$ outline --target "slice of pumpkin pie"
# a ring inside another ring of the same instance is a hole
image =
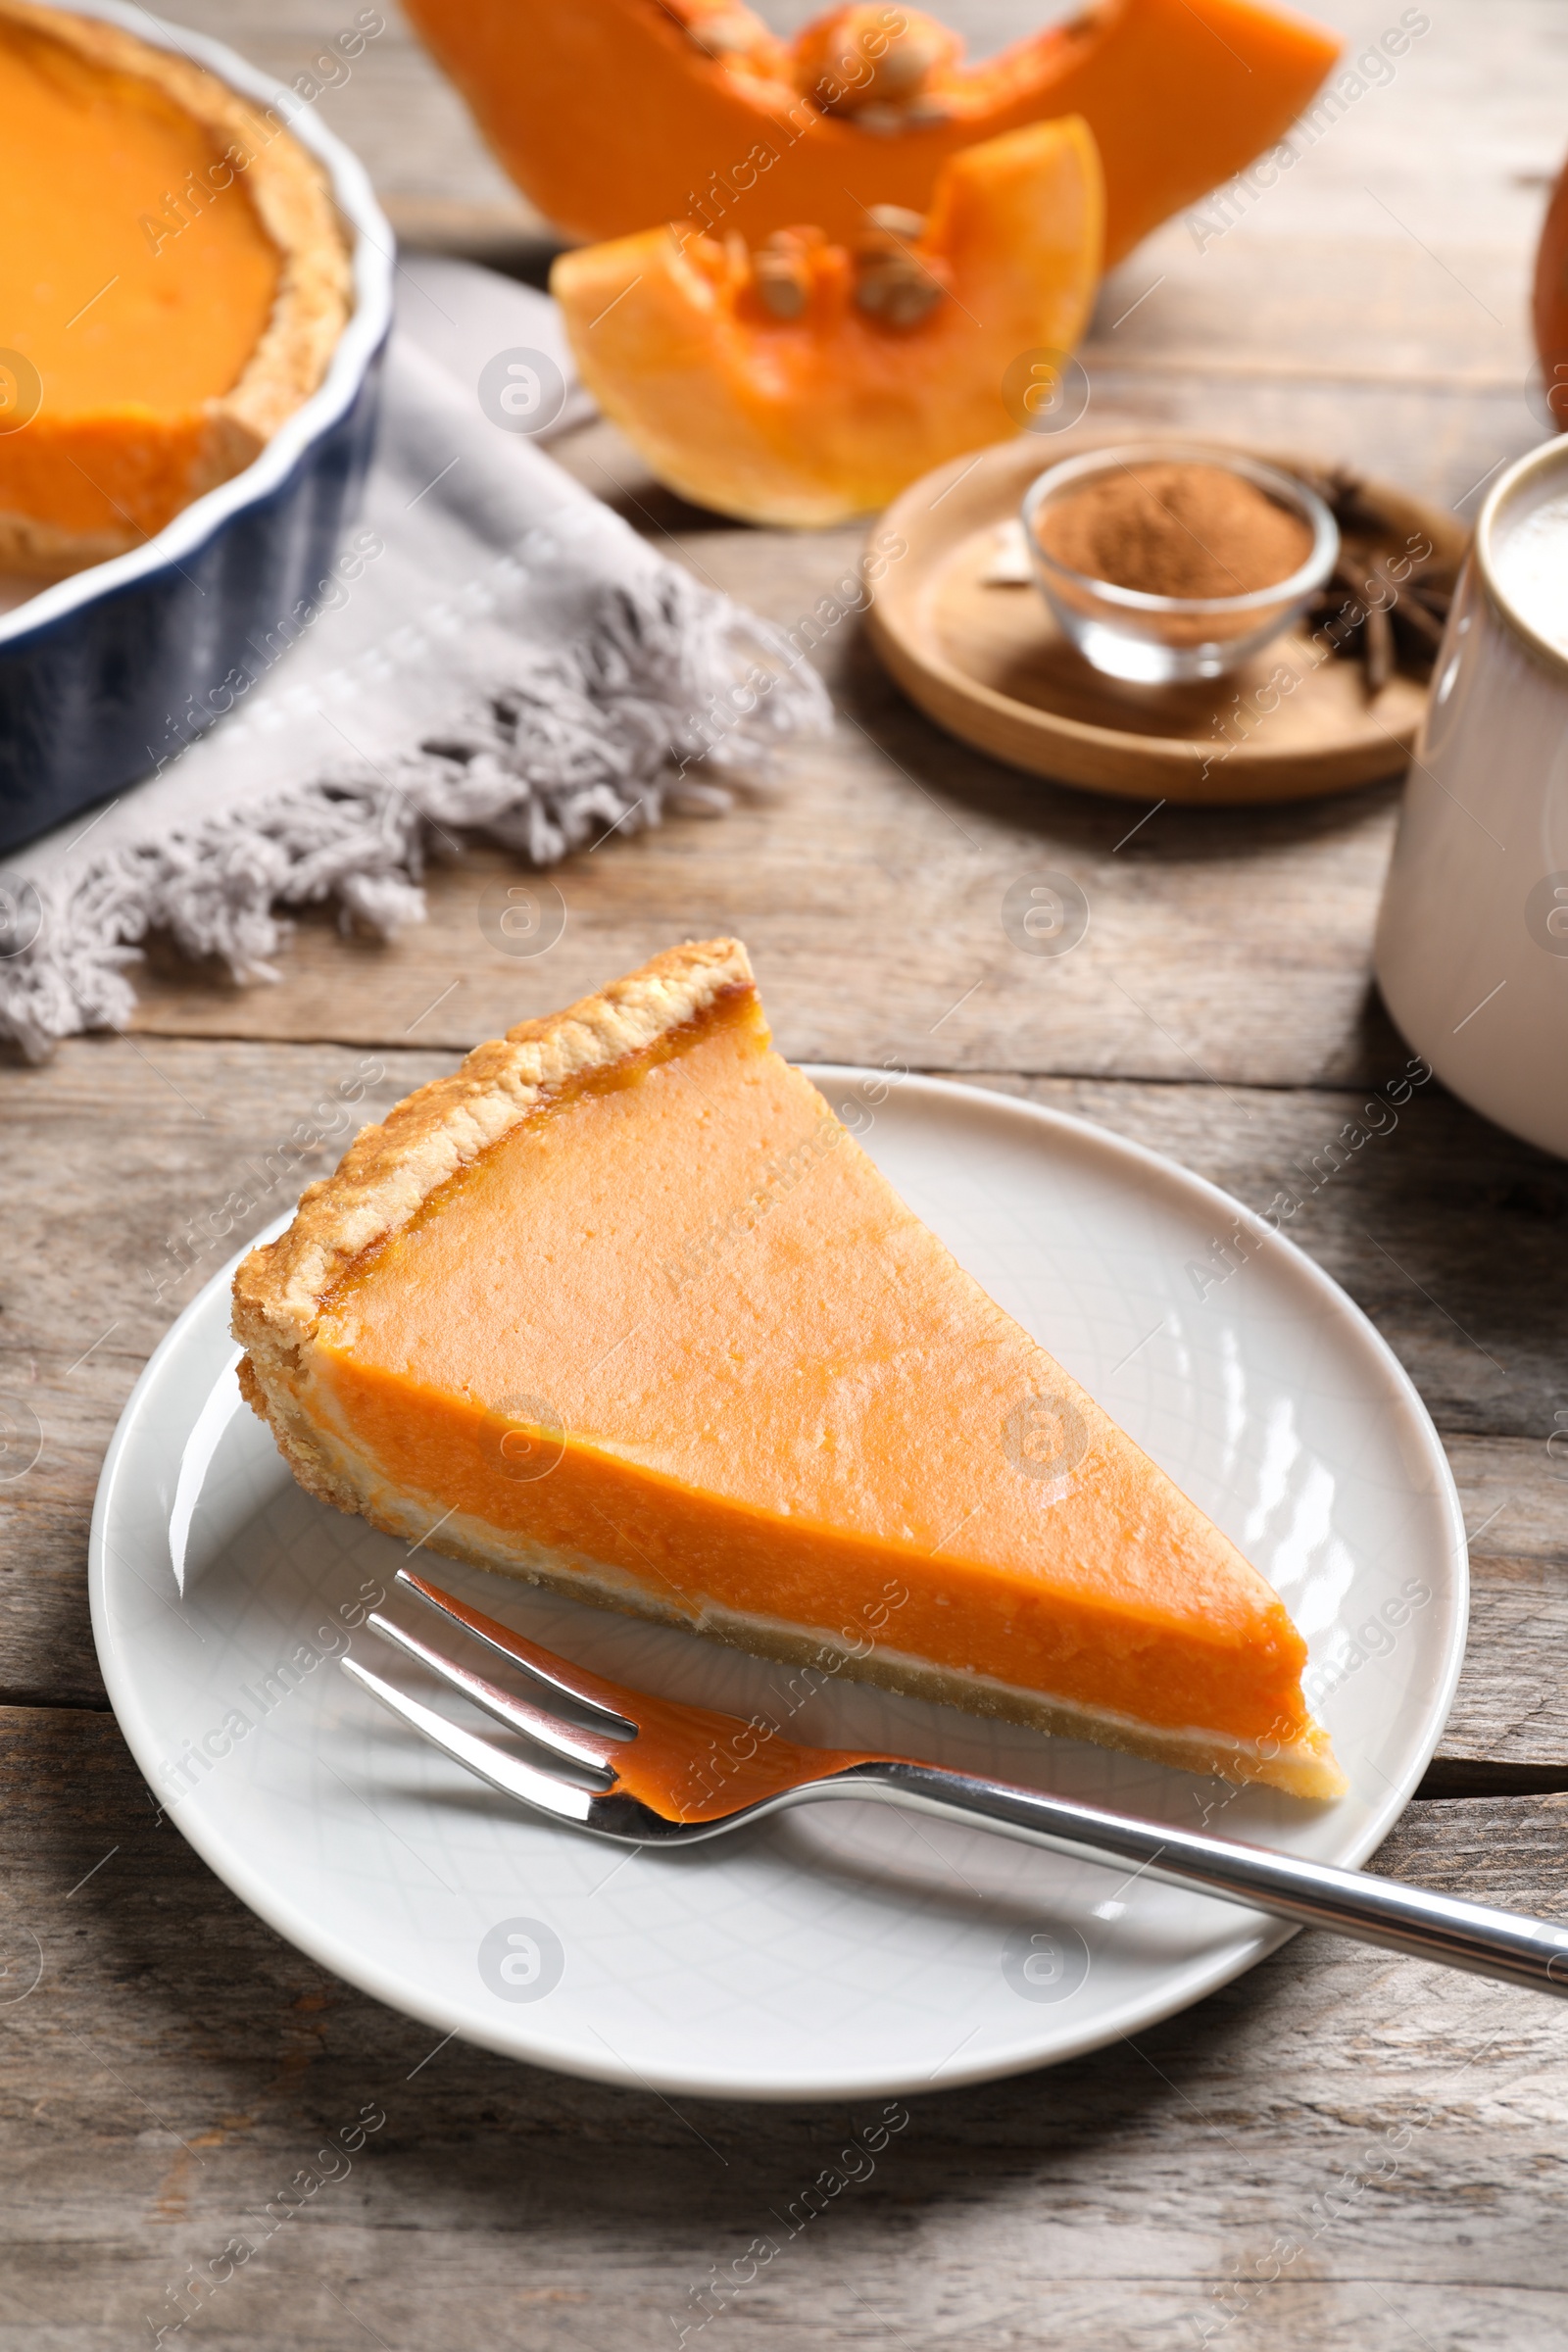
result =
[[[1305,1646],[1266,1580],[1032,1339],[995,1304],[907,1208],[807,1078],[774,1053],[743,947],[722,939],[676,949],[562,1013],[518,1025],[360,1135],[332,1178],[308,1190],[287,1234],[244,1259],[233,1286],[242,1387],[310,1493],[429,1549],[792,1661],[831,1662],[845,1674],[1200,1770],[1328,1798],[1346,1786],[1299,1689]]]

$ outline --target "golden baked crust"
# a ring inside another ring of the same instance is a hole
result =
[[[8,24],[67,47],[90,67],[150,81],[211,135],[216,161],[236,146],[252,158],[236,180],[280,258],[280,274],[270,318],[242,375],[227,393],[207,403],[207,431],[188,503],[244,469],[259,456],[280,424],[319,388],[353,307],[350,258],[327,178],[317,160],[292,136],[277,115],[254,106],[215,75],[177,53],[151,45],[114,24],[20,0],[0,0],[0,30]],[[75,532],[31,516],[0,512],[0,569],[53,579],[146,544],[136,527]]]

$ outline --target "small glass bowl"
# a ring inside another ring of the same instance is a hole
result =
[[[1067,459],[1034,480],[1021,503],[1022,523],[1037,582],[1065,636],[1097,670],[1124,681],[1156,685],[1221,676],[1250,659],[1293,621],[1331,573],[1340,552],[1339,529],[1326,504],[1301,482],[1258,461],[1213,446],[1150,441],[1122,444]],[[1044,548],[1037,526],[1047,508],[1100,476],[1152,463],[1190,463],[1221,467],[1248,480],[1308,524],[1313,544],[1302,567],[1284,580],[1248,594],[1216,599],[1185,599],[1149,594],[1092,578],[1061,564]]]

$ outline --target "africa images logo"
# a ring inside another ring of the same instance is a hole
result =
[[[1002,1974],[1015,1995],[1032,2003],[1053,2004],[1070,1999],[1087,1982],[1091,1969],[1091,1955],[1084,1937],[1074,1929],[1061,1923],[1046,1927],[1017,1927],[1006,1936],[1002,1955]]]
[[[514,347],[496,354],[480,373],[476,387],[479,406],[487,419],[502,430],[516,434],[535,434],[547,430],[560,416],[565,404],[566,386],[562,370],[549,355],[528,347]]]
[[[477,1957],[478,1971],[485,1984],[496,1997],[512,2003],[533,2002],[547,1997],[560,1983],[564,1969],[564,1950],[559,1936],[544,1922],[530,1918],[511,1918],[492,1927],[479,1943]]]

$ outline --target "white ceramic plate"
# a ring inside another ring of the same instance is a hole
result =
[[[527,1817],[403,1730],[332,1663],[351,1641],[368,1656],[385,1646],[355,1628],[404,1558],[404,1546],[304,1496],[234,1389],[225,1273],[183,1312],[139,1380],[106,1459],[93,1526],[90,1586],[99,1657],[120,1722],[139,1765],[210,1866],[273,1928],[337,1974],[445,2034],[573,2073],[678,2093],[802,2098],[889,2095],[1000,2076],[1092,2049],[1189,2004],[1271,1951],[1289,1931],[1228,1904],[872,1805],[824,1805],[676,1854],[618,1849]],[[1441,1734],[1463,1653],[1467,1591],[1463,1523],[1441,1445],[1409,1381],[1370,1324],[1326,1276],[1211,1186],[1104,1131],[1005,1098],[908,1078],[866,1117],[864,1072],[813,1072],[900,1190],[1004,1306],[1040,1338],[1274,1581],[1303,1632],[1351,1795],[1328,1809],[1223,1785],[846,1684],[827,1684],[791,1722],[791,1737],[922,1755],[1350,1865],[1372,1852],[1408,1799]],[[783,1688],[788,1670],[437,1560],[436,1576],[537,1639],[627,1682],[748,1715]],[[1211,1246],[1241,1228],[1234,1272],[1215,1282]]]

